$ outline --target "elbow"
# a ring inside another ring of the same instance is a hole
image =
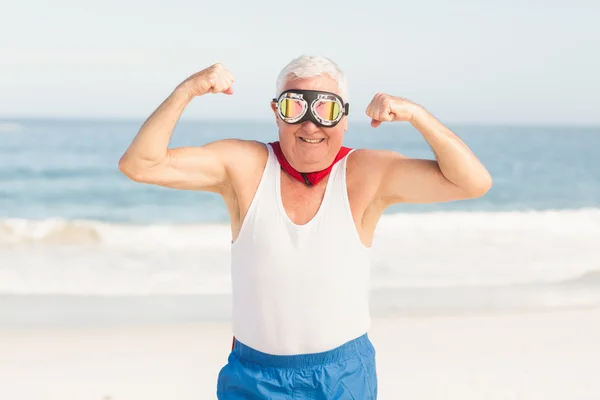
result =
[[[473,181],[469,186],[467,193],[469,198],[478,198],[484,196],[492,188],[493,182],[491,175],[487,171],[484,175],[478,179]]]
[[[136,156],[134,157],[127,153],[125,153],[120,159],[118,163],[118,168],[120,172],[133,181],[141,183],[155,183],[157,177],[164,168],[166,159],[160,160],[148,159]]]
[[[144,176],[142,168],[140,168],[139,164],[132,158],[125,154],[119,159],[118,166],[119,171],[124,175],[130,179],[136,182],[143,182],[144,180],[143,176]]]

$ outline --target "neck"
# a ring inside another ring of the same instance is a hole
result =
[[[337,162],[345,157],[352,149],[347,147],[341,147],[333,161],[329,166],[321,170],[312,172],[302,173],[296,170],[287,160],[281,149],[279,142],[272,142],[268,144],[272,147],[282,169],[289,175],[299,181],[304,183],[309,186],[313,186],[326,177],[330,172],[332,168]]]

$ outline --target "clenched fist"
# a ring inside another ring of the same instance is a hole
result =
[[[201,96],[208,93],[222,93],[230,95],[233,94],[233,88],[234,76],[221,64],[217,63],[203,70],[192,75],[179,85],[179,87],[185,90],[192,96]]]
[[[371,119],[371,126],[375,128],[379,126],[382,122],[391,121],[407,121],[412,122],[420,107],[416,104],[406,99],[385,94],[379,93],[374,96],[367,108],[366,113]]]

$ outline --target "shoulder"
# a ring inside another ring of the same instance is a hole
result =
[[[388,150],[360,149],[355,149],[348,157],[348,174],[364,176],[368,176],[370,180],[376,178],[379,176],[383,176],[391,165],[396,163],[400,160],[407,159],[404,155],[394,151]]]
[[[263,172],[266,166],[269,152],[266,143],[254,140],[232,139],[225,139],[227,146],[223,149],[227,151],[227,165],[228,173],[233,184],[237,187],[249,185],[254,187],[254,181],[259,179]]]
[[[391,160],[397,158],[400,154],[385,150],[356,149],[348,155],[346,170],[346,179],[348,194],[357,208],[363,210],[370,209],[377,198],[380,191],[381,185]]]
[[[254,140],[248,140],[234,139],[237,141],[238,151],[236,155],[242,159],[254,165],[260,165],[264,166],[267,160],[269,152],[266,143]]]
[[[268,154],[266,144],[255,140],[251,140],[234,138],[228,138],[226,139],[222,139],[212,143],[214,145],[218,147],[221,152],[233,155],[247,155],[248,157],[264,155]]]
[[[219,154],[220,159],[225,161],[226,168],[231,171],[239,170],[243,170],[254,165],[265,165],[268,155],[267,144],[257,141],[232,138],[218,140],[209,145]]]
[[[353,197],[357,203],[359,207],[363,207],[365,210],[369,209],[377,214],[384,209],[384,205],[379,202],[381,193],[386,181],[390,179],[389,172],[393,167],[398,165],[398,160],[408,159],[400,153],[388,150],[356,149],[348,156],[346,181],[349,195]]]

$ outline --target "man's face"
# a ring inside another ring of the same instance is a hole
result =
[[[341,148],[345,132],[347,128],[347,118],[345,114],[335,127],[321,127],[308,120],[299,124],[288,124],[279,118],[276,103],[271,103],[279,130],[279,139],[282,151],[290,164],[300,172],[313,172],[327,168],[333,161]],[[316,90],[334,93],[339,95],[338,85],[335,79],[326,75],[308,79],[296,79],[288,81],[283,88],[283,91],[291,89],[304,90]]]

